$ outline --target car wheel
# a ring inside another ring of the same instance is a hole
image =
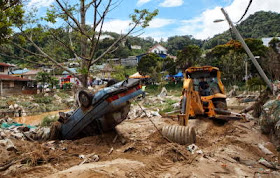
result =
[[[92,102],[92,95],[88,93],[85,91],[80,91],[78,95],[78,98],[81,105],[86,108],[90,106]]]

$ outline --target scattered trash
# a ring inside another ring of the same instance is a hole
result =
[[[163,87],[160,94],[159,93],[158,97],[162,97],[160,98],[167,96],[167,89],[164,87]]]
[[[197,154],[203,154],[203,151],[201,150],[196,151]]]
[[[112,147],[108,153],[109,156],[113,151],[115,149]]]
[[[261,144],[259,143],[258,145],[259,149],[267,155],[272,155],[273,153]]]
[[[275,169],[279,169],[277,166],[269,162],[263,158],[261,158],[258,162],[263,165],[267,167],[268,168]]]
[[[180,109],[180,102],[172,104],[173,109]]]
[[[85,159],[85,155],[79,155],[80,160],[81,159]]]
[[[94,155],[90,157],[89,157],[88,161],[91,162],[98,162],[99,160],[100,159],[98,155]]]
[[[193,155],[195,152],[198,148],[195,144],[190,144],[192,145],[187,146],[187,150],[191,152]]]
[[[94,154],[84,155],[79,155],[79,158],[82,159],[84,160],[78,165],[81,165],[85,163],[96,162],[98,162],[100,159],[101,158],[97,155],[93,153]]]

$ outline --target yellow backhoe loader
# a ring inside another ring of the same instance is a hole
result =
[[[182,98],[181,103],[181,112],[178,116],[179,125],[171,125],[163,127],[162,132],[164,136],[173,141],[177,142],[181,144],[190,144],[196,142],[196,135],[194,127],[188,127],[188,122],[189,118],[210,118],[226,120],[235,119],[243,119],[245,116],[235,113],[233,113],[227,110],[226,97],[225,89],[222,83],[221,78],[221,73],[217,67],[207,66],[201,67],[192,67],[188,68],[185,72],[185,76],[183,84]]]

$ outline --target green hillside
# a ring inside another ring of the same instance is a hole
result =
[[[246,20],[242,21],[237,27],[241,34],[244,38],[255,38],[272,37],[279,36],[280,34],[280,13],[259,11],[254,14],[249,16]],[[209,49],[219,44],[224,44],[232,38],[229,30],[221,34],[216,35],[212,38],[205,42],[203,46],[205,49]]]

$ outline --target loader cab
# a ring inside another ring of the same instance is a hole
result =
[[[204,66],[202,67],[191,67],[187,69],[185,73],[187,79],[189,78],[193,80],[193,87],[195,91],[199,92],[201,96],[209,96],[214,95],[219,93],[224,94],[225,94],[224,87],[221,81],[220,77],[221,75],[219,69],[215,67],[208,66]]]

